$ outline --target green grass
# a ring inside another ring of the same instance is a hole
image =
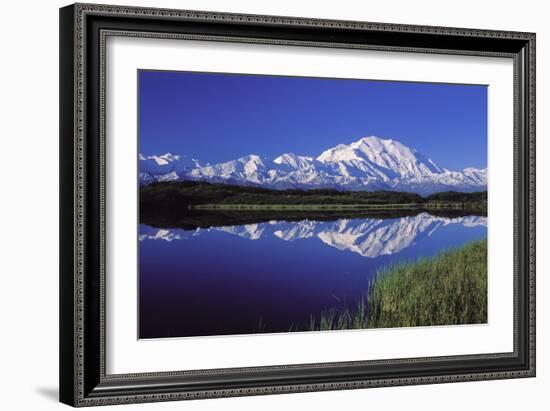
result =
[[[383,328],[423,326],[470,324],[487,323],[487,239],[470,243],[458,249],[446,251],[431,259],[423,258],[411,263],[403,263],[379,272],[369,288],[369,292],[354,309],[340,310],[330,310],[321,314],[319,318],[312,318],[306,328],[310,330],[336,330],[366,328]]]

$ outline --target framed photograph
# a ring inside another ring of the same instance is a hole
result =
[[[60,401],[81,406],[528,377],[535,377],[535,34],[529,33],[82,4],[60,9],[60,146],[61,152]]]

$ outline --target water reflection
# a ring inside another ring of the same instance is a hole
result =
[[[445,249],[450,249],[487,237],[487,217],[473,215],[449,217],[421,213],[391,218],[337,218],[324,220],[303,218],[292,221],[271,218],[240,225],[204,225],[190,229],[174,228],[155,228],[142,223],[139,234],[139,338],[152,338],[284,332],[302,330],[311,318],[328,309],[342,309],[355,305],[366,292],[378,270],[400,262],[433,256]]]
[[[281,240],[290,242],[307,239],[316,239],[324,244],[343,251],[350,251],[365,257],[374,258],[383,255],[391,255],[413,245],[424,237],[429,237],[437,231],[456,225],[466,228],[481,227],[487,227],[487,217],[481,216],[470,216],[450,218],[434,216],[424,212],[417,215],[393,219],[340,219],[333,221],[314,221],[306,220],[295,222],[277,221],[273,220],[263,223],[197,229],[193,230],[153,228],[146,225],[140,225],[139,241],[151,240],[176,241],[207,234],[214,231],[221,232],[252,240],[260,240],[268,236],[273,236]]]

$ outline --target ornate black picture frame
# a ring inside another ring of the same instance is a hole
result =
[[[312,391],[528,377],[535,377],[535,34],[531,33],[327,20],[84,4],[76,4],[60,9],[60,235],[60,401],[75,406],[85,406]],[[108,36],[126,36],[305,46],[513,58],[514,65],[514,352],[460,356],[361,361],[292,365],[205,370],[175,370],[168,372],[110,375],[105,372],[105,317],[105,232],[107,228],[105,212],[105,41]]]

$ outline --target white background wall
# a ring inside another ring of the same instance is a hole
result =
[[[27,1],[2,3],[0,86],[0,190],[1,242],[0,329],[0,409],[46,410],[66,407],[57,403],[58,323],[57,319],[58,279],[58,7],[66,5],[64,1]],[[550,241],[546,234],[550,224],[544,210],[550,199],[550,192],[544,178],[550,171],[550,162],[545,161],[545,154],[550,152],[548,139],[549,129],[550,92],[548,80],[550,53],[550,27],[547,20],[548,12],[543,1],[474,1],[446,2],[435,0],[360,2],[350,0],[305,2],[294,0],[261,1],[245,0],[178,0],[113,1],[117,4],[343,19],[527,31],[537,32],[538,200],[538,377],[533,379],[497,381],[269,396],[125,406],[119,409],[255,410],[260,409],[336,409],[347,406],[375,409],[440,410],[490,409],[507,410],[524,408],[547,409],[550,359],[548,352],[550,300],[545,298],[550,286],[546,275],[549,269]]]

